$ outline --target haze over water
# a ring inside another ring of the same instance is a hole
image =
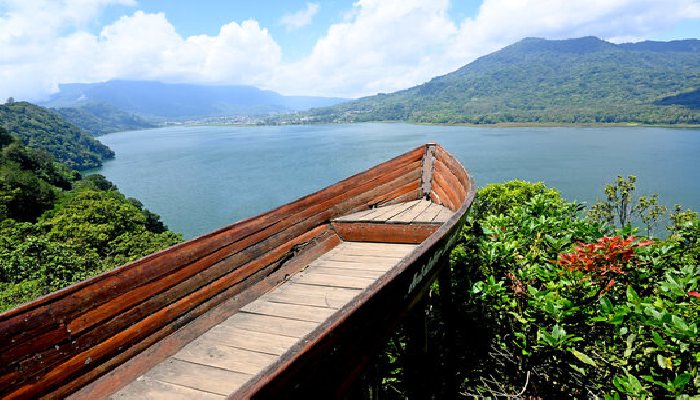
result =
[[[659,193],[661,201],[669,206],[676,203],[700,211],[700,187],[698,183],[700,160],[700,129],[680,129],[637,127],[593,128],[489,128],[370,123],[366,124],[245,127],[226,126],[174,127],[116,133],[98,137],[118,155],[95,172],[103,174],[129,196],[138,198],[146,207],[159,214],[169,227],[189,238],[265,211],[320,189],[427,142],[438,142],[459,159],[474,175],[479,186],[516,179],[541,181],[560,190],[567,199],[591,203],[603,196],[603,186],[619,175],[637,175],[638,194]]]

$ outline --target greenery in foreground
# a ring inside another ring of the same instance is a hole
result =
[[[99,175],[92,175],[82,180],[80,174],[57,162],[48,153],[24,146],[20,140],[0,128],[0,312],[164,248],[181,241],[181,237],[167,230],[157,215],[147,210],[136,199],[124,197],[115,186]]]
[[[700,318],[700,242],[700,221],[694,212],[677,209],[671,214],[668,238],[660,239],[646,236],[663,212],[652,197],[634,199],[634,179],[621,179],[606,188],[606,199],[586,212],[581,205],[564,201],[558,192],[543,185],[516,181],[488,186],[480,190],[473,205],[460,243],[450,256],[454,278],[452,290],[457,303],[456,349],[445,347],[445,323],[438,298],[431,295],[428,308],[430,359],[434,381],[427,380],[439,398],[444,395],[444,379],[450,372],[440,370],[451,353],[457,358],[459,390],[464,397],[610,398],[698,398],[700,394],[700,342],[697,335]],[[382,393],[389,398],[415,398],[403,369],[407,337],[398,333],[378,362]],[[633,228],[630,221],[646,221],[650,228]]]
[[[338,122],[401,121],[448,124],[543,123],[565,124],[578,123],[700,124],[700,40],[631,43],[616,45],[590,36],[568,40],[550,40],[528,38],[483,57],[455,71],[406,90],[362,98],[354,101],[317,109],[296,116],[296,122]]]
[[[114,157],[114,152],[106,146],[76,126],[68,122],[56,113],[44,108],[25,102],[10,102],[0,106],[0,128],[4,128],[8,132],[21,139],[24,144],[31,148],[43,150],[49,153],[58,161],[75,170],[85,170],[101,166],[103,161]]]

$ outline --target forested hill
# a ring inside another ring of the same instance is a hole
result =
[[[64,107],[55,109],[55,111],[68,121],[83,129],[94,136],[115,132],[144,129],[158,126],[153,122],[134,114],[124,112],[111,105],[102,103],[89,103],[74,107]]]
[[[0,127],[4,127],[7,131],[21,139],[23,143],[31,148],[43,150],[51,154],[59,161],[73,169],[84,170],[100,166],[103,160],[114,157],[113,151],[76,126],[68,122],[55,112],[26,102],[15,102],[0,105]]]
[[[595,123],[632,122],[653,124],[700,123],[700,41],[645,42],[615,45],[592,36],[567,40],[551,40],[528,38],[483,57],[449,74],[434,78],[427,83],[398,92],[367,97],[351,102],[312,110],[302,119],[313,122],[349,122],[394,120],[433,123]]]

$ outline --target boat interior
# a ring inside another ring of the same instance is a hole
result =
[[[319,360],[337,349],[326,344],[351,333],[361,319],[369,325],[379,313],[356,312],[370,307],[389,314],[380,317],[388,321],[427,285],[423,280],[432,272],[419,270],[442,254],[448,246],[446,236],[454,237],[474,196],[474,184],[466,169],[439,145],[427,144],[277,209],[228,226],[125,265],[0,314],[0,360],[0,398],[150,398],[154,399],[252,397],[272,382],[296,382],[301,378],[288,371],[300,371],[299,365],[312,365],[322,370]]]
[[[296,344],[396,265],[455,212],[444,206],[422,199],[378,207],[334,218],[332,224],[340,239],[337,245],[303,267],[283,282],[247,305],[142,375],[113,395],[113,399],[221,399],[238,390]]]

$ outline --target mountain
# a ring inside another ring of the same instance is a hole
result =
[[[113,151],[76,126],[68,122],[55,112],[33,104],[24,102],[14,102],[0,105],[0,126],[7,130],[11,134],[20,138],[23,143],[33,149],[43,150],[51,154],[59,161],[73,169],[84,170],[100,166],[103,160],[114,157]]]
[[[298,111],[314,107],[321,107],[336,104],[348,99],[300,96],[285,96],[275,92],[262,90],[252,86],[231,85],[227,86],[218,86],[187,84],[172,84],[148,81],[117,81],[86,84],[63,84],[59,86],[59,92],[40,105],[57,108],[82,106],[94,103],[107,104],[121,111],[164,120],[182,120],[231,115],[258,115]]]
[[[539,38],[528,38],[479,59],[451,73],[434,78],[426,83],[398,92],[367,97],[329,107],[315,109],[294,118],[310,122],[347,122],[395,120],[431,123],[565,123],[628,122],[653,124],[700,123],[700,41],[694,39],[668,42],[647,42],[619,44],[608,43],[593,36],[566,40],[547,40]]]
[[[134,114],[121,111],[115,107],[108,104],[98,103],[88,103],[75,107],[66,107],[56,108],[55,111],[68,121],[95,136],[115,132],[150,128],[158,126],[157,123]]]

